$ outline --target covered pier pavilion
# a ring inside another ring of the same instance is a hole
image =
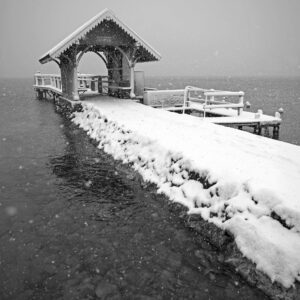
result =
[[[278,139],[281,120],[280,112],[276,112],[274,116],[267,116],[260,110],[256,113],[244,111],[244,92],[235,92],[211,90],[188,86],[184,89],[176,90],[160,90],[145,88],[143,72],[134,70],[137,63],[156,61],[161,60],[161,55],[137,34],[120,20],[116,16],[111,10],[105,9],[80,27],[42,56],[39,60],[42,64],[53,61],[60,67],[60,75],[36,73],[34,87],[40,100],[48,95],[54,98],[59,98],[59,102],[74,105],[73,101],[82,100],[88,96],[102,95],[115,97],[136,99],[146,105],[174,112],[190,113],[203,118],[209,122],[241,129],[245,127],[253,129],[254,133],[261,135],[263,128],[266,136],[270,136],[269,130],[270,126],[273,132],[272,137]],[[104,63],[107,69],[107,75],[83,74],[78,73],[78,67],[82,58],[88,52],[94,52]],[[236,104],[230,100],[230,96],[237,96],[239,100]],[[97,97],[103,100],[108,100],[103,97]]]
[[[47,52],[38,61],[43,64],[53,61],[59,65],[61,76],[58,76],[49,74],[47,78],[43,75],[36,74],[35,79],[35,88],[39,97],[44,97],[43,93],[49,92],[49,85],[52,86],[51,93],[73,101],[79,100],[79,94],[86,92],[86,87],[80,84],[89,79],[91,90],[101,93],[127,98],[134,98],[140,94],[143,95],[144,85],[144,80],[143,73],[134,71],[136,63],[156,61],[160,60],[161,56],[157,51],[146,42],[136,33],[115,16],[111,10],[105,9],[84,24]],[[77,69],[83,55],[88,52],[95,52],[104,63],[107,69],[107,76],[86,76],[78,74]],[[42,86],[47,86],[47,89],[43,89]]]

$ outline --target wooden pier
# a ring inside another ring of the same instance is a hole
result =
[[[55,87],[50,92],[55,95],[60,94],[65,98],[76,101],[80,99],[80,93],[84,92],[85,88],[80,86],[80,80],[83,78],[78,78],[78,70],[82,57],[88,52],[92,52],[96,54],[106,66],[107,70],[107,76],[92,78],[88,76],[91,81],[96,86],[105,82],[109,85],[107,93],[110,95],[117,96],[134,98],[139,91],[139,87],[134,83],[143,81],[143,75],[139,72],[134,71],[136,64],[145,62],[158,61],[161,57],[159,53],[119,19],[115,15],[111,10],[105,9],[80,27],[43,55],[39,60],[42,64],[50,62],[56,63],[60,70],[60,79],[55,75],[48,76],[50,82],[46,83],[48,89],[42,89],[43,82],[35,83],[36,89],[39,93],[48,93],[50,90],[50,86]],[[44,75],[39,79],[43,80]],[[35,77],[39,80],[38,76]]]
[[[151,106],[175,112],[187,113],[200,117],[207,122],[239,128],[250,127],[257,134],[268,134],[271,127],[273,138],[278,138],[281,119],[280,115],[277,111],[274,117],[265,115],[260,111],[253,113],[244,110],[244,93],[224,91],[210,90],[188,86],[184,89],[178,90],[155,90],[145,88],[143,72],[135,71],[135,65],[139,63],[157,61],[161,58],[159,53],[119,19],[115,15],[111,10],[105,9],[80,27],[42,56],[39,60],[42,64],[50,62],[56,63],[60,70],[60,75],[36,73],[34,77],[34,87],[38,99],[49,97],[55,99],[63,99],[73,101],[83,100],[89,97],[102,95],[123,98],[129,98]],[[79,74],[78,69],[82,56],[88,52],[93,52],[103,61],[107,69],[107,75]],[[238,102],[231,99],[237,98]]]
[[[143,103],[143,104],[173,112],[189,114],[203,119],[208,122],[240,129],[252,128],[254,134],[268,136],[278,140],[281,121],[281,115],[276,111],[275,116],[264,115],[261,110],[255,113],[244,110],[244,92],[215,91],[198,88],[193,89],[206,93],[206,97],[204,99],[192,97],[186,91],[189,87],[185,89],[179,90],[153,90],[145,89],[143,97],[132,99]],[[89,74],[78,74],[79,95],[80,99],[83,100],[91,97],[108,96],[110,87],[106,77]],[[34,87],[38,99],[47,98],[55,99],[63,96],[60,77],[59,75],[37,73],[34,77]],[[216,98],[225,96],[230,97],[235,96],[239,98],[239,101],[234,103],[227,101],[220,101]],[[118,94],[119,99],[121,94]],[[151,94],[152,98],[148,96]]]
[[[54,98],[63,97],[62,87],[61,76],[56,74],[42,74],[38,72],[34,76],[34,83],[33,87],[36,92],[37,99],[48,98],[46,97]],[[108,84],[108,76],[101,76],[90,74],[77,74],[78,86],[78,91],[79,99],[81,96],[106,95],[109,93]]]
[[[144,96],[144,103],[151,106],[173,112],[190,114],[199,117],[208,122],[240,129],[251,128],[255,134],[267,136],[270,136],[275,139],[279,139],[279,132],[281,121],[281,114],[276,111],[274,116],[263,114],[263,110],[258,110],[256,113],[245,110],[244,96],[245,96],[243,91],[236,92],[215,90],[188,86],[184,89],[172,90],[153,90],[145,91]],[[237,102],[234,98],[238,98]]]

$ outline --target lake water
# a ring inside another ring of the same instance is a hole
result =
[[[254,288],[250,287],[221,263],[220,255],[200,236],[186,228],[182,220],[170,210],[165,198],[156,194],[154,189],[145,188],[139,177],[128,167],[120,164],[94,146],[84,132],[55,112],[54,106],[51,102],[35,100],[31,79],[0,80],[0,283],[0,299],[264,299],[263,295]],[[195,78],[189,84],[207,87],[246,91],[254,107],[264,106],[266,113],[281,106],[285,108],[285,117],[294,119],[282,126],[281,139],[299,144],[299,87],[296,80],[281,82],[277,80],[262,84],[261,80],[254,80],[243,86],[244,79],[233,81],[235,85],[230,85],[227,81]],[[152,79],[152,86],[175,88],[185,86],[183,79],[174,78]],[[281,86],[290,97],[282,98]],[[279,99],[271,105],[270,99]],[[254,102],[264,98],[264,102]]]

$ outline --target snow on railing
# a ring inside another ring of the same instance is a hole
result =
[[[78,74],[78,88],[81,89],[87,89],[96,92],[103,93],[107,92],[108,84],[108,77],[106,76],[102,76],[91,74]],[[56,74],[42,74],[38,71],[34,76],[34,85],[38,87],[45,87],[45,86],[54,88],[61,91],[62,87],[61,76]]]
[[[42,74],[38,72],[34,76],[34,82],[35,86],[50,86],[60,90],[62,89],[61,80],[61,76],[56,74]]]
[[[183,115],[185,113],[185,109],[189,107],[190,102],[198,102],[203,103],[203,110],[204,112],[203,117],[205,118],[207,109],[220,108],[238,108],[238,115],[240,115],[243,109],[244,105],[244,92],[241,91],[237,92],[225,91],[213,90],[209,90],[201,88],[191,86],[187,86],[184,90]],[[202,92],[205,98],[199,98],[191,97],[190,92]],[[238,103],[234,103],[224,100],[231,96],[239,97]],[[222,97],[222,100],[216,100],[215,97]]]

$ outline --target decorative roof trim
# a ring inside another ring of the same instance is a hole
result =
[[[80,38],[81,38],[87,33],[93,29],[104,20],[107,19],[114,21],[118,25],[129,35],[135,40],[143,46],[156,60],[160,60],[162,55],[158,52],[138,35],[135,31],[131,30],[127,25],[117,18],[111,10],[106,8],[94,17],[85,23],[72,33],[63,40],[42,56],[39,58],[40,63],[46,63],[57,57],[72,45],[78,42]]]

